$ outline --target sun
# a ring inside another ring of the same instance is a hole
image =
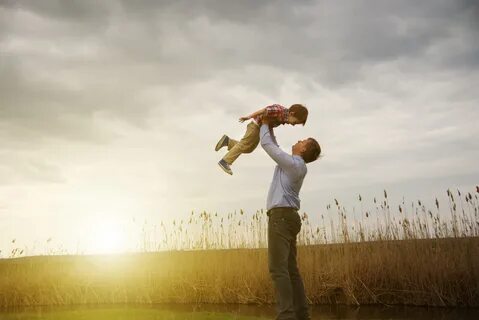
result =
[[[113,221],[99,221],[92,225],[91,230],[86,234],[89,234],[89,242],[88,249],[89,253],[98,254],[102,254],[121,253],[127,251],[127,236],[125,231],[120,224]]]

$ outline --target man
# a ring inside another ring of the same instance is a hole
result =
[[[300,206],[299,194],[307,169],[306,164],[315,161],[321,153],[321,149],[317,141],[312,138],[299,141],[292,147],[292,156],[279,148],[274,135],[273,129],[269,127],[269,119],[264,119],[260,131],[260,139],[262,147],[277,164],[267,198],[268,232],[268,258],[269,270],[276,292],[277,307],[278,313],[276,320],[305,320],[310,318],[303,282],[297,266],[296,257],[297,253],[296,238],[301,228],[301,219],[298,213]]]

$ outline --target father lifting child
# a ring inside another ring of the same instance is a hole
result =
[[[277,104],[273,104],[257,111],[247,116],[239,118],[239,122],[243,122],[249,119],[254,119],[247,126],[246,132],[242,139],[239,141],[232,139],[225,135],[216,143],[215,152],[226,146],[228,150],[226,154],[218,163],[221,168],[227,173],[232,175],[232,171],[230,167],[239,156],[244,153],[251,153],[258,146],[260,139],[260,128],[264,117],[267,117],[270,127],[273,128],[285,124],[295,125],[298,124],[305,124],[308,116],[308,111],[306,107],[300,104],[293,104],[289,109]]]

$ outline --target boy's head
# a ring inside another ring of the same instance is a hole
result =
[[[287,123],[292,125],[301,124],[305,125],[308,115],[308,109],[304,106],[301,104],[293,104],[288,110],[289,112],[288,119]]]
[[[297,142],[292,148],[292,153],[295,154],[300,155],[306,163],[309,163],[315,161],[320,156],[321,152],[321,148],[318,142],[313,138],[307,138],[309,139],[302,140]]]

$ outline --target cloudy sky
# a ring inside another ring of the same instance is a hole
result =
[[[214,152],[214,146],[223,133],[239,139],[246,128],[237,119],[269,104],[304,103],[311,114],[305,127],[282,126],[275,131],[281,146],[288,152],[295,141],[312,135],[321,143],[324,158],[311,164],[301,192],[302,210],[317,217],[335,197],[352,207],[359,192],[369,202],[386,187],[394,197],[430,201],[450,188],[470,189],[479,182],[479,89],[479,5],[474,1],[429,0],[425,1],[215,1],[18,1],[0,0],[0,249],[9,249],[11,240],[30,247],[52,237],[69,249],[95,239],[94,230],[124,223],[134,217],[154,222],[187,216],[192,210],[225,213],[242,208],[249,212],[263,208],[274,166],[260,146],[254,153],[240,157],[233,167],[234,176],[227,176],[216,164],[225,152]]]

